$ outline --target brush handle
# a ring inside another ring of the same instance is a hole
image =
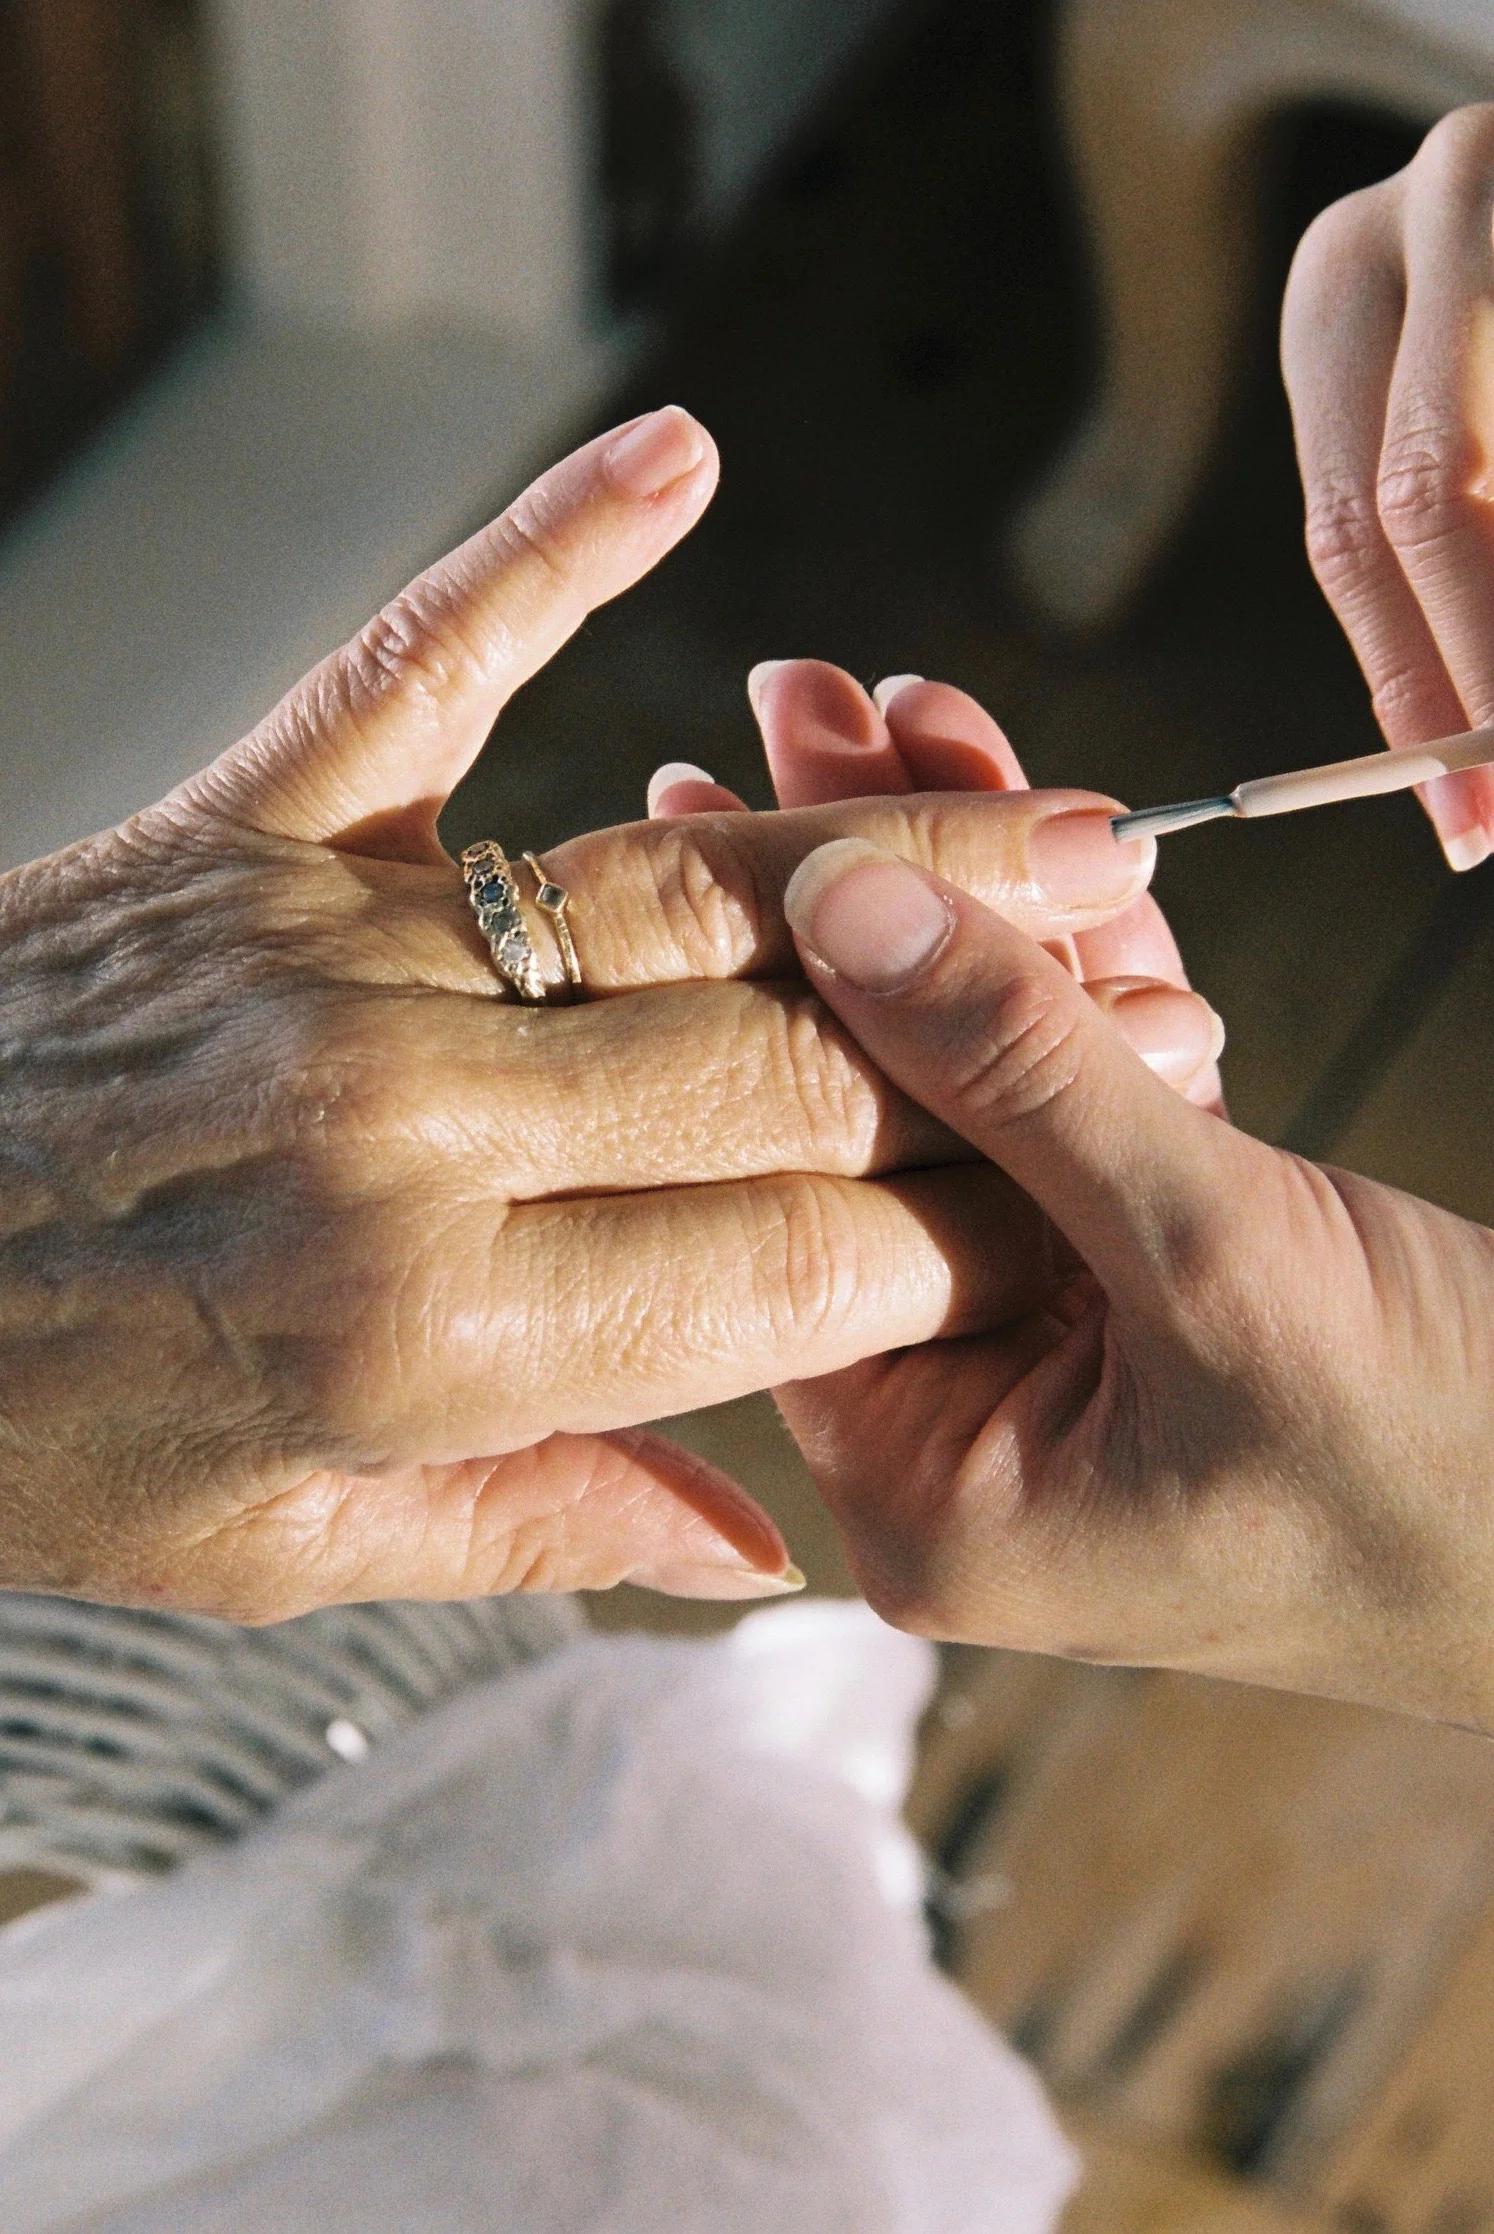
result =
[[[1469,734],[1402,751],[1384,751],[1314,769],[1251,780],[1239,786],[1233,796],[1235,811],[1245,818],[1268,816],[1358,798],[1397,792],[1461,770],[1494,763],[1494,724]]]

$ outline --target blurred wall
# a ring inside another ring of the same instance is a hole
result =
[[[908,12],[919,0],[422,0],[322,0],[207,0],[223,122],[231,255],[247,300],[269,315],[358,324],[421,316],[546,334],[595,316],[600,296],[601,142],[627,142],[630,119],[604,114],[604,103],[637,104],[637,144],[691,201],[673,214],[680,233],[706,232],[729,213],[878,23]],[[658,145],[669,129],[686,145]]]

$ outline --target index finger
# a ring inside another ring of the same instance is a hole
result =
[[[352,852],[431,860],[441,857],[435,819],[512,695],[556,654],[591,612],[635,584],[695,525],[716,487],[717,455],[710,437],[688,414],[672,406],[592,441],[543,475],[497,519],[405,588],[348,643],[305,677],[247,738],[184,788],[181,799],[268,836],[330,844]]]

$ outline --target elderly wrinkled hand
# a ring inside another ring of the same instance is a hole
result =
[[[507,1001],[436,819],[512,692],[562,645],[592,607],[626,589],[696,522],[715,486],[710,438],[673,410],[587,446],[398,599],[211,768],[121,827],[0,879],[6,974],[0,988],[0,1584],[270,1620],[335,1600],[601,1586],[624,1578],[701,1596],[755,1595],[792,1582],[778,1530],[739,1488],[638,1423],[987,1320],[1032,1280],[1041,1222],[998,1175],[939,1168],[968,1150],[884,1080],[806,990],[780,908],[793,869],[826,838],[854,833],[925,863],[1047,937],[1103,922],[1145,883],[1149,858],[1110,840],[1106,803],[1078,793],[962,800],[908,798],[606,831],[555,849],[544,866],[569,892],[586,1004],[532,1008]]]

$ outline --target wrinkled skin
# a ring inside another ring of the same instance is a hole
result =
[[[704,430],[676,411],[652,421],[649,488],[605,437],[550,473],[494,525],[408,590],[215,765],[125,825],[0,881],[0,1584],[272,1620],[336,1600],[603,1586],[625,1577],[704,1596],[762,1595],[793,1581],[776,1527],[740,1489],[639,1426],[642,1421],[999,1316],[1034,1275],[1042,1221],[997,1174],[938,1168],[969,1152],[880,1078],[806,990],[780,908],[795,865],[827,836],[856,830],[934,866],[1044,936],[1069,936],[1109,917],[1146,879],[1145,855],[1104,845],[1104,890],[1055,899],[1033,871],[1034,832],[1057,819],[1103,830],[1109,804],[1080,795],[880,800],[755,819],[713,814],[577,839],[547,862],[571,891],[588,1004],[532,1011],[504,1000],[435,818],[510,696],[602,601],[626,589],[695,523],[715,487],[715,456]],[[1003,1229],[999,1250],[965,1238],[970,1199]]]
[[[1494,1729],[1494,1496],[1494,1233],[1430,1205],[1263,1145],[1166,1089],[1051,956],[967,895],[871,848],[817,855],[787,898],[811,978],[869,1055],[1043,1207],[1063,1241],[1048,1294],[994,1335],[942,1343],[783,1392],[784,1409],[847,1536],[869,1596],[892,1620],[927,1633],[1115,1661],[1173,1666],[1344,1696]],[[910,882],[939,928],[929,958],[912,964]],[[909,932],[882,972],[892,924]]]
[[[869,994],[815,961],[813,888],[790,897],[811,979],[886,1072],[1029,1192],[1052,1219],[1048,1282],[999,1328],[780,1388],[779,1403],[839,1523],[861,1585],[886,1619],[924,1634],[1116,1662],[1173,1666],[1346,1697],[1494,1730],[1494,1233],[1390,1189],[1271,1150],[1223,1124],[1213,1060],[1198,1065],[1197,1011],[1167,1009],[1186,981],[1165,923],[1149,898],[1048,953],[937,878],[948,938],[929,968]],[[801,660],[759,675],[753,695],[779,797],[802,803],[947,785],[1007,792],[1023,780],[1007,739],[976,703],[948,686],[900,677],[870,700],[849,675]],[[676,777],[652,797],[662,817],[704,805],[699,787]],[[1162,1026],[1122,1041],[1114,1026],[1134,999]],[[873,953],[882,953],[896,895],[870,896]],[[879,873],[876,854],[848,874]]]
[[[1310,227],[1294,260],[1282,323],[1282,355],[1306,497],[1307,545],[1314,572],[1360,659],[1388,745],[1405,748],[1494,720],[1494,104],[1458,110],[1440,120],[1404,172],[1335,204]],[[1494,768],[1443,778],[1425,790],[1425,802],[1453,867],[1474,868],[1494,850]]]

